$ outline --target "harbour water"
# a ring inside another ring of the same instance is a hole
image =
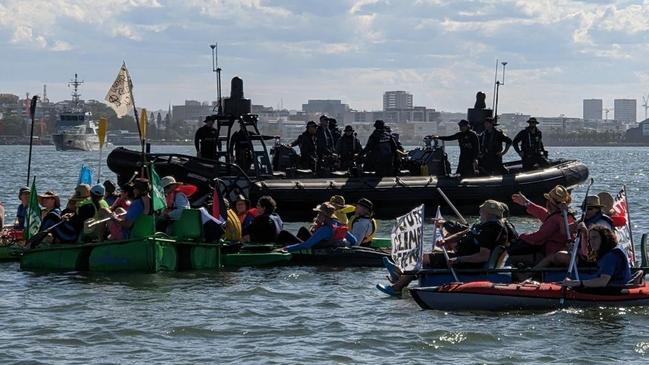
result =
[[[36,274],[20,271],[17,263],[0,263],[0,364],[96,364],[319,363],[483,363],[506,364],[531,363],[576,363],[580,364],[647,363],[649,356],[649,308],[620,309],[564,310],[550,312],[478,313],[450,313],[421,310],[410,297],[402,300],[388,299],[374,288],[375,283],[386,281],[383,269],[343,269],[300,267],[240,270],[229,272],[194,272],[141,275]],[[606,190],[615,195],[623,183],[627,185],[636,244],[642,232],[649,232],[649,220],[644,213],[649,209],[648,183],[646,166],[649,148],[564,148],[550,148],[551,157],[577,158],[585,162],[595,180],[593,192]],[[72,193],[82,162],[96,171],[98,152],[56,152],[52,146],[35,146],[32,168],[38,191],[55,190],[65,198]],[[27,146],[0,146],[0,197],[10,218],[15,211],[17,189],[26,183]],[[519,231],[531,230],[536,224],[532,218],[514,217],[513,221]],[[160,150],[191,154],[191,146],[164,146]],[[392,222],[381,222],[380,236],[388,236]],[[450,161],[456,161],[457,148],[448,148]],[[585,191],[585,187],[575,190],[575,200],[580,201]],[[115,176],[103,165],[102,178]],[[427,229],[426,235],[428,244],[433,229]],[[289,224],[295,230],[300,224]]]

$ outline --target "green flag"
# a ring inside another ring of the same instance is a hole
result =
[[[41,221],[41,211],[40,207],[38,203],[38,198],[35,183],[33,180],[32,184],[28,206],[26,214],[25,235],[27,240],[39,232]]]
[[[160,178],[156,172],[152,163],[150,169],[152,192],[152,205],[153,211],[158,211],[166,208],[166,200],[163,188],[161,184]]]

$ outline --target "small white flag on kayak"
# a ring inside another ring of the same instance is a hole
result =
[[[392,245],[391,256],[396,265],[400,268],[402,272],[411,271],[415,271],[421,269],[423,249],[423,235],[424,205],[421,205],[405,215],[396,218],[396,223],[391,232]]]
[[[125,64],[124,62],[117,76],[117,77],[109,90],[105,98],[109,106],[117,113],[117,117],[121,118],[129,113],[130,108],[133,106],[132,95],[132,84],[131,79]]]

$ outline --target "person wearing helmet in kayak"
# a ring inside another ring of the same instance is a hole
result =
[[[563,281],[562,285],[569,287],[600,288],[605,287],[619,287],[628,283],[632,278],[630,267],[627,255],[617,244],[617,239],[615,233],[607,227],[600,225],[595,225],[589,228],[583,223],[579,225],[579,231],[583,236],[584,243],[590,250],[597,260],[597,272],[594,278],[586,280],[575,280],[567,279]]]
[[[541,221],[541,225],[537,231],[520,234],[518,239],[509,246],[510,263],[514,266],[530,267],[536,265],[545,257],[566,249],[570,240],[567,236],[562,211],[567,211],[568,224],[572,224],[575,220],[573,215],[568,211],[568,207],[573,200],[567,188],[557,184],[549,193],[544,194],[546,201],[545,207],[535,204],[520,193],[512,194],[512,201],[517,204],[526,208],[527,212]]]
[[[449,266],[460,268],[483,268],[490,258],[495,247],[499,245],[506,245],[509,240],[508,231],[502,221],[504,212],[503,203],[493,200],[487,200],[479,207],[480,223],[473,225],[470,229],[466,229],[451,235],[437,242],[436,246],[448,248],[449,261],[440,250],[423,256],[423,268],[445,268]],[[386,257],[384,264],[390,273],[390,281],[394,284],[388,285],[377,284],[377,289],[391,296],[400,296],[402,289],[408,286],[417,276],[404,274]],[[445,223],[439,220],[436,224],[441,226]]]

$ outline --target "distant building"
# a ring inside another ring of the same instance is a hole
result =
[[[184,105],[172,105],[172,123],[183,122],[196,122],[203,121],[207,115],[217,114],[214,110],[214,106],[206,102],[200,103],[202,102],[191,100],[186,100]]]
[[[637,108],[636,103],[636,99],[614,99],[614,119],[618,121],[630,123],[637,123],[637,118],[636,114]]]
[[[320,114],[324,114],[339,121],[343,121],[346,113],[349,111],[349,107],[347,104],[343,104],[341,100],[308,100],[307,104],[302,104],[302,111],[308,115],[312,119],[316,119]]]
[[[386,91],[383,95],[383,110],[385,111],[399,109],[413,109],[413,95],[405,91]]]
[[[603,104],[602,99],[583,99],[583,119],[588,120],[602,120],[603,108]]]

